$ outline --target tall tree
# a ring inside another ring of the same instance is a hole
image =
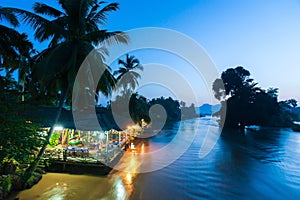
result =
[[[8,27],[0,24],[0,30],[1,34],[0,41],[0,67],[5,68],[7,73],[11,73],[15,70],[19,69],[19,84],[21,87],[21,93],[22,97],[21,98],[24,102],[25,80],[25,75],[27,71],[28,73],[29,67],[29,60],[31,56],[34,52],[33,45],[28,39],[26,34],[22,33],[22,34],[13,29],[19,25],[19,22],[17,18],[14,13],[10,10],[0,7],[0,21],[7,21],[9,25],[13,27],[13,28]]]
[[[255,93],[259,89],[255,86],[258,84],[254,82],[250,77],[250,72],[239,65],[238,67],[234,68],[230,68],[223,72],[220,79],[216,79],[213,85],[213,90],[217,99],[221,101],[222,105],[221,114],[221,121],[225,123],[225,126],[234,127],[239,127],[243,128],[246,124],[247,118],[247,113],[249,110],[249,104],[253,102]]]
[[[19,50],[20,53],[18,59],[18,67],[17,65],[18,73],[18,81],[19,85],[21,88],[21,101],[24,102],[25,100],[25,90],[26,80],[26,76],[28,76],[31,70],[31,64],[32,54],[33,56],[36,52],[37,51],[33,48],[33,44],[29,41],[27,36],[26,34],[22,34],[20,39],[22,40],[19,42],[20,46],[18,50]]]
[[[117,75],[117,80],[119,81],[119,85],[121,86],[124,91],[128,91],[126,90],[131,89],[134,90],[138,85],[138,79],[141,78],[140,74],[136,71],[139,70],[143,71],[143,66],[141,65],[139,60],[133,56],[129,56],[129,54],[126,54],[126,56],[125,60],[120,59],[118,60],[118,64],[122,66],[117,70],[114,73],[114,75]]]
[[[92,50],[94,50],[96,45],[103,44],[128,43],[128,39],[125,33],[119,31],[111,32],[100,28],[100,25],[104,25],[107,20],[107,13],[118,10],[118,3],[114,3],[106,4],[97,0],[59,0],[60,9],[52,7],[43,3],[35,3],[33,7],[34,13],[20,9],[14,8],[6,8],[6,10],[16,13],[21,17],[23,21],[30,25],[34,28],[34,35],[37,40],[42,42],[50,39],[49,47],[35,57],[35,66],[33,70],[34,75],[39,81],[42,87],[48,86],[56,82],[61,92],[59,101],[58,112],[54,123],[58,122],[62,108],[70,92],[73,87],[76,75],[82,63]],[[103,56],[99,50],[93,55],[97,63],[97,68],[104,72],[101,78],[97,89],[107,96],[114,85],[114,78],[104,64]],[[39,154],[35,163],[37,164],[46,149],[46,145],[44,145]],[[94,82],[97,77],[89,76],[89,82]],[[53,125],[48,134],[48,139],[50,138],[54,129]],[[28,176],[34,170],[36,166],[32,166],[28,171]],[[43,15],[47,16],[47,18],[42,16]]]
[[[20,33],[13,29],[19,25],[19,22],[14,14],[0,7],[0,22],[5,22],[3,21],[9,22],[7,23],[13,27],[13,28],[8,27],[3,24],[0,24],[0,35],[1,33],[0,42],[0,61],[1,67],[6,66],[16,58],[17,58],[18,54],[17,49],[17,45],[15,41],[20,37]]]
[[[292,112],[292,108],[298,104],[295,100],[291,100],[283,102],[278,102],[278,88],[270,88],[266,91],[257,86],[257,84],[250,77],[250,72],[242,67],[238,67],[236,68],[230,68],[223,72],[220,79],[215,80],[213,87],[214,92],[217,99],[221,100],[222,105],[221,110],[219,113],[221,117],[221,122],[224,123],[224,127],[235,128],[243,128],[247,125],[274,126],[290,126],[295,118]],[[221,87],[223,83],[225,87]]]
[[[276,91],[270,91],[270,94],[267,94],[264,90],[260,89],[251,77],[250,79],[250,72],[242,67],[241,66],[234,68],[230,68],[223,72],[221,76],[221,79],[217,79],[213,84],[213,88],[215,95],[217,99],[221,100],[222,106],[220,113],[221,115],[221,122],[223,122],[225,127],[243,128],[247,125],[253,125],[251,124],[260,125],[263,123],[267,123],[267,121],[271,116],[274,112],[275,106],[274,106],[272,110],[271,106],[275,105],[277,102],[277,98],[273,99]],[[224,87],[220,87],[223,85],[220,83],[224,83]],[[265,105],[267,101],[269,104]],[[261,112],[260,114],[257,112]]]

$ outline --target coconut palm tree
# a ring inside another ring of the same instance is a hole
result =
[[[31,70],[31,63],[32,55],[36,54],[38,52],[33,48],[33,44],[28,40],[28,38],[26,34],[21,34],[19,45],[20,43],[20,45],[18,49],[19,53],[20,53],[18,59],[17,58],[18,64],[17,68],[18,70],[18,84],[21,88],[21,101],[24,102],[25,100],[25,86],[27,82],[26,80],[26,76],[28,76]]]
[[[96,45],[112,44],[119,43],[128,43],[128,37],[124,33],[119,31],[111,32],[100,28],[100,25],[104,25],[107,20],[107,13],[118,10],[118,3],[112,3],[105,5],[105,2],[100,2],[97,0],[59,0],[58,2],[61,8],[57,9],[43,3],[35,3],[33,7],[34,13],[20,9],[14,8],[6,8],[6,10],[13,12],[19,15],[25,23],[31,25],[34,29],[34,36],[40,42],[50,40],[49,46],[35,57],[35,66],[33,70],[33,74],[39,81],[42,87],[47,86],[56,82],[60,87],[61,94],[59,101],[58,112],[53,127],[51,127],[47,137],[50,138],[54,129],[54,125],[58,122],[64,103],[69,96],[70,92],[73,87],[76,75],[82,63],[92,50],[94,50]],[[97,51],[93,55],[98,64],[98,68],[103,71],[103,75],[100,80],[97,90],[101,91],[104,95],[108,95],[113,87],[115,80],[104,63],[103,54]],[[37,156],[34,166],[27,170],[28,177],[34,169],[46,149],[45,144]],[[94,82],[97,77],[89,76],[89,82]],[[89,74],[93,75],[92,70]],[[86,88],[80,88],[82,91]]]
[[[16,49],[16,45],[15,40],[20,37],[20,33],[16,31],[12,28],[10,28],[4,25],[0,24],[0,31],[1,35],[0,40],[0,61],[1,67],[6,66],[18,56],[18,53]],[[1,7],[0,8],[0,22],[7,21],[10,26],[15,27],[19,25],[19,22],[14,14],[10,12],[5,10]]]
[[[0,6],[0,21],[7,21],[13,28],[8,27],[0,24],[0,30],[1,34],[0,41],[0,66],[6,69],[7,73],[11,73],[18,68],[19,72],[19,84],[21,87],[22,101],[24,101],[25,81],[25,74],[29,69],[29,65],[28,61],[32,55],[35,51],[33,48],[33,44],[29,41],[27,35],[23,33],[22,34],[13,29],[19,25],[19,22],[16,16],[11,11],[7,10]]]
[[[117,70],[114,73],[114,75],[117,75],[117,80],[119,81],[119,85],[123,88],[124,91],[128,91],[128,90],[130,87],[133,91],[138,85],[138,79],[141,77],[137,70],[143,70],[143,66],[141,65],[139,60],[133,56],[129,56],[129,54],[126,54],[126,56],[125,60],[120,59],[118,60],[118,64],[122,66]]]

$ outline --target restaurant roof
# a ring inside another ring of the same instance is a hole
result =
[[[73,114],[71,110],[66,110],[64,107],[61,112],[61,115],[59,119],[57,124],[64,127],[64,128],[68,128],[86,131],[100,131],[104,131],[112,129],[120,130],[120,129],[115,122],[113,117],[110,111],[104,108],[96,110],[96,113],[90,113],[82,111],[83,112],[74,112]],[[31,121],[42,125],[43,126],[48,127],[53,125],[58,111],[58,107],[45,106],[41,106],[25,105],[23,110],[21,113],[22,116]],[[77,117],[72,117],[74,113]],[[77,120],[74,122],[74,118]],[[96,114],[96,119],[95,117]]]

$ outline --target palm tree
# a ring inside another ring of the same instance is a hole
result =
[[[138,85],[138,79],[141,78],[140,74],[135,70],[143,70],[143,66],[141,65],[139,60],[133,56],[128,56],[130,55],[126,54],[126,59],[124,60],[119,59],[118,62],[119,65],[123,65],[118,70],[114,72],[114,75],[118,75],[117,78],[118,82],[119,80],[119,85],[124,89],[122,90],[127,91],[130,87],[133,91]]]
[[[1,24],[0,25],[0,31],[1,35],[0,40],[0,61],[1,67],[6,66],[18,56],[18,52],[16,50],[16,45],[15,40],[20,37],[20,33],[16,31],[12,28],[10,28]],[[9,25],[10,25],[15,28],[15,27],[19,25],[19,22],[14,14],[5,10],[1,7],[0,8],[0,21],[7,21]]]
[[[25,100],[25,92],[26,78],[29,74],[32,66],[31,65],[32,54],[36,54],[36,50],[33,48],[33,44],[29,41],[27,35],[25,34],[21,34],[19,45],[20,43],[20,45],[18,50],[20,54],[18,60],[18,84],[21,88],[21,101],[24,102]]]
[[[10,73],[17,69],[19,70],[19,84],[21,87],[22,101],[24,101],[25,81],[25,73],[29,70],[29,65],[28,61],[33,53],[35,52],[33,48],[33,44],[29,41],[26,34],[22,33],[22,34],[13,29],[3,25],[0,25],[0,30],[1,34],[0,41],[0,66],[6,69],[7,72]],[[0,21],[6,20],[11,26],[15,28],[19,25],[19,21],[18,21],[16,16],[11,11],[7,10],[0,6]]]
[[[82,63],[92,50],[94,50],[96,45],[103,44],[128,43],[128,37],[121,31],[110,32],[106,30],[100,29],[99,25],[104,25],[107,20],[107,13],[118,10],[118,3],[111,3],[104,6],[105,2],[98,2],[98,0],[59,0],[60,10],[43,3],[35,3],[33,7],[34,13],[20,9],[14,8],[6,8],[6,10],[11,11],[19,15],[24,22],[32,26],[35,32],[34,36],[40,43],[50,39],[49,47],[35,57],[36,64],[33,70],[34,75],[39,81],[42,87],[44,87],[55,82],[60,86],[61,95],[59,101],[58,112],[54,124],[50,129],[47,138],[49,140],[54,129],[54,125],[58,122],[64,103],[69,96],[70,92],[73,87],[76,75]],[[114,78],[106,67],[103,62],[103,55],[99,52],[94,54],[98,63],[98,68],[104,72],[101,78],[97,89],[105,95],[109,94],[114,85]],[[29,177],[35,168],[46,148],[46,145],[44,145],[36,158],[34,165],[28,169],[25,175],[25,180]],[[93,82],[95,77],[89,76],[89,82]],[[41,16],[46,14],[48,18]]]

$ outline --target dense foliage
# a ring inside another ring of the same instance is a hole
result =
[[[234,68],[230,68],[223,72],[220,79],[216,79],[213,84],[213,88],[216,98],[221,101],[222,107],[219,113],[222,125],[224,122],[224,127],[237,128],[243,128],[248,125],[273,126],[290,126],[295,118],[291,111],[292,107],[297,105],[296,100],[291,100],[283,102],[278,102],[278,89],[272,88],[264,90],[259,87],[250,76],[250,72],[242,67],[238,67]]]
[[[184,105],[180,105],[178,101],[171,98],[172,97],[164,98],[166,97],[155,98],[150,100],[143,96],[136,93],[131,94],[127,92],[122,95],[118,95],[114,101],[112,101],[109,107],[114,106],[113,110],[119,115],[125,115],[129,110],[129,113],[134,122],[141,124],[143,119],[146,123],[151,123],[151,118],[149,115],[149,110],[153,106],[158,105],[162,106],[166,113],[166,119],[168,122],[175,121],[179,121],[182,119],[186,119],[198,117],[195,111],[195,108],[193,104],[188,107]],[[159,119],[159,118],[163,116],[151,116]],[[155,112],[151,114],[157,115],[161,114]]]
[[[181,118],[181,114],[180,103],[176,100],[174,100],[170,97],[167,98],[161,97],[160,98],[152,99],[149,103],[150,106],[156,105],[157,104],[163,106],[166,112],[167,116],[167,121],[179,121]]]
[[[17,84],[13,79],[1,76],[0,77],[1,82],[0,87],[0,111],[0,160],[2,161],[1,166],[2,174],[8,165],[15,165],[15,163],[23,163],[30,164],[30,161],[32,161],[36,155],[39,149],[46,141],[44,137],[41,133],[42,131],[39,125],[33,123],[20,116],[20,112],[22,112],[23,106],[18,101],[19,93],[17,89]],[[8,160],[10,162],[4,162]]]
[[[100,92],[108,97],[115,84],[115,80],[108,67],[104,62],[104,55],[108,52],[104,49],[94,49],[98,45],[108,45],[118,43],[127,43],[128,37],[122,31],[115,31],[111,32],[101,28],[106,23],[108,13],[118,10],[119,6],[117,2],[108,4],[94,0],[88,0],[84,1],[78,0],[59,0],[60,9],[58,9],[43,3],[34,3],[33,8],[34,12],[31,12],[16,8],[3,8],[0,13],[8,13],[15,18],[15,14],[19,16],[22,21],[31,26],[34,30],[34,37],[40,42],[50,40],[48,47],[32,58],[32,62],[31,71],[33,83],[32,85],[36,87],[33,94],[32,98],[38,98],[58,95],[58,111],[52,127],[50,128],[47,140],[51,137],[55,125],[59,120],[63,106],[70,98],[71,91],[75,88],[74,99],[83,104],[87,102],[82,98],[78,94],[87,93],[94,96]],[[81,64],[86,59],[87,69],[82,72],[87,77],[82,81],[85,83],[76,84],[75,79]],[[28,178],[35,169],[46,148],[45,144],[38,154],[34,164],[26,173]],[[97,75],[102,75],[99,81]],[[89,55],[90,60],[85,58]]]

